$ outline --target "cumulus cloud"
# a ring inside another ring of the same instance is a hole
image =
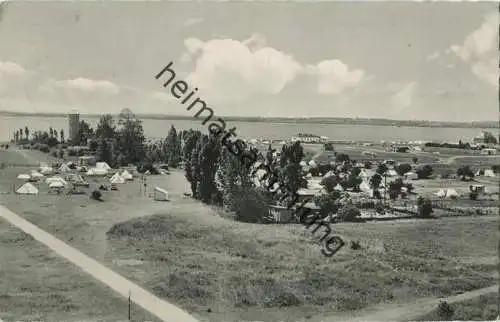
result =
[[[365,77],[365,72],[361,70],[350,70],[346,64],[339,60],[325,60],[313,65],[303,65],[290,55],[267,45],[265,37],[258,34],[254,34],[247,39],[242,41],[231,39],[213,39],[205,42],[196,38],[189,38],[185,40],[186,51],[180,59],[184,62],[190,61],[194,63],[193,71],[188,75],[187,80],[199,88],[204,94],[212,99],[245,99],[255,94],[278,94],[290,83],[302,74],[313,76],[317,82],[317,92],[323,94],[338,94],[348,88],[353,87],[360,83]]]
[[[446,52],[453,53],[471,66],[471,70],[478,78],[495,87],[498,87],[498,32],[499,18],[497,12],[486,16],[484,21],[481,26],[466,37],[462,45],[455,45],[450,47]]]
[[[94,80],[83,78],[77,78],[75,79],[59,81],[56,81],[52,84],[56,87],[73,90],[82,91],[88,93],[99,93],[103,94],[116,95],[120,92],[120,88],[115,84],[111,82],[107,81],[99,80]]]

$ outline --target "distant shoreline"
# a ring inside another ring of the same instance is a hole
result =
[[[307,118],[261,117],[246,117],[224,116],[225,121],[242,122],[273,123],[299,123],[316,124],[359,125],[382,126],[426,127],[466,128],[500,128],[499,123],[487,121],[472,122],[468,123],[464,122],[430,121],[420,120],[393,120],[389,119],[351,118],[329,118],[317,117]],[[67,113],[31,113],[7,111],[0,111],[0,116],[37,117],[66,117]],[[194,120],[193,116],[173,115],[136,114],[139,119],[176,120]],[[88,118],[99,118],[102,114],[80,114],[81,117]],[[112,116],[118,116],[116,113]]]

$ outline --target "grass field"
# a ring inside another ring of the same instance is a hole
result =
[[[498,293],[496,294],[482,295],[475,299],[457,303],[450,304],[454,311],[453,315],[451,316],[451,320],[456,321],[482,321],[495,320],[499,314],[499,308],[500,298]],[[418,321],[446,321],[447,319],[440,316],[437,309],[428,314],[419,318]]]
[[[50,321],[91,320],[110,321],[127,320],[128,306],[126,299],[117,296],[114,292],[98,283],[70,263],[67,262],[28,235],[0,219],[0,318],[6,321]],[[135,321],[156,320],[141,309],[134,306],[132,312]]]
[[[141,183],[136,181],[119,186],[121,191],[104,192],[104,202],[91,201],[88,196],[48,196],[42,183],[39,196],[19,196],[11,193],[2,195],[2,203],[18,214],[163,298],[213,321],[260,320],[265,321],[294,320],[322,313],[334,313],[359,309],[385,302],[404,302],[421,297],[450,295],[494,284],[498,277],[496,264],[498,232],[497,217],[446,218],[438,220],[412,220],[378,223],[347,223],[334,225],[332,229],[346,241],[360,241],[362,250],[353,250],[347,246],[329,260],[320,254],[316,237],[299,225],[257,225],[230,221],[220,216],[218,210],[182,197],[182,193],[189,191],[183,172],[174,170],[169,176],[150,176],[149,187],[157,185],[170,191],[171,202],[155,202],[140,192]],[[0,171],[0,184],[3,190],[12,192],[11,186],[21,184],[16,178],[17,173],[29,170],[20,168],[6,168]],[[107,297],[106,291],[95,290],[97,298]],[[39,273],[34,270],[26,273],[26,277]],[[55,285],[54,292],[62,287]]]

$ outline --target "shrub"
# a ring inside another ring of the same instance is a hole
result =
[[[76,156],[77,154],[77,152],[73,149],[68,149],[67,154],[68,152],[68,156]]]
[[[54,151],[50,154],[54,157],[57,158],[57,153],[58,152]]]
[[[63,157],[64,159],[64,150],[60,149],[58,155],[58,157],[62,159]]]
[[[338,211],[338,215],[337,216],[339,220],[344,221],[350,221],[355,219],[356,218],[361,216],[361,214],[359,210],[356,206],[349,204],[344,206]]]
[[[5,144],[5,149],[9,149],[9,144]]]
[[[469,195],[469,199],[472,200],[477,200],[478,196],[478,193],[474,191],[472,192],[470,192]]]
[[[93,190],[91,194],[91,199],[98,200],[98,201],[102,201],[102,193],[98,190]]]
[[[361,245],[359,241],[350,241],[350,248],[353,250],[357,250],[361,249]]]
[[[425,179],[429,178],[432,174],[433,172],[433,168],[429,165],[424,165],[424,166],[416,171],[417,174],[419,179]]]
[[[446,320],[452,320],[452,318],[454,314],[454,309],[445,301],[441,301],[438,306],[438,312],[437,312],[439,317]]]
[[[268,204],[265,196],[258,191],[253,189],[242,189],[236,193],[236,197],[234,203],[236,215],[235,219],[239,221],[245,222],[256,223],[268,223],[272,221],[269,215],[268,210]]]
[[[423,218],[429,218],[433,212],[433,207],[432,202],[430,199],[419,196],[417,200],[417,207],[418,211],[417,212],[417,216]]]
[[[410,164],[404,163],[399,165],[395,168],[395,169],[397,173],[401,176],[402,176],[408,172],[412,170],[412,168]]]
[[[383,204],[379,202],[375,205],[375,210],[377,214],[381,214],[381,215],[385,214],[385,208]]]
[[[40,151],[45,153],[49,153],[50,151],[50,149],[48,145],[42,144],[44,145],[40,145],[39,148]]]

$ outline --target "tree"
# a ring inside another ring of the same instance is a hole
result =
[[[433,212],[433,210],[432,203],[430,199],[419,196],[417,200],[417,216],[421,218],[429,218]]]
[[[416,157],[412,157],[412,161],[415,165],[418,161],[418,158]]]
[[[30,132],[28,127],[26,126],[24,131],[26,139],[27,140],[29,140],[29,134]]]
[[[424,165],[424,166],[418,169],[417,169],[416,173],[417,173],[419,179],[427,179],[431,176],[433,172],[433,168],[429,165]]]
[[[115,127],[113,118],[110,114],[106,114],[101,116],[98,124],[96,129],[96,133],[95,133],[97,138],[106,139],[112,139],[115,137],[116,133],[116,127]]]
[[[490,132],[484,132],[484,142],[487,144],[497,144],[498,142],[496,137]]]
[[[404,185],[403,180],[400,178],[396,179],[396,180],[389,183],[388,188],[389,197],[393,200],[397,199],[397,198],[401,193],[401,191]]]
[[[324,186],[326,191],[329,193],[334,191],[336,189],[334,189],[340,181],[338,177],[336,175],[332,175],[322,179],[320,183],[320,184]]]
[[[61,129],[59,135],[60,133],[60,141],[63,145],[65,141],[64,131],[65,130]]]
[[[334,147],[332,143],[330,142],[326,143],[324,145],[324,150],[327,151],[334,151]]]
[[[290,206],[289,202],[291,202],[290,198],[283,199],[282,196],[295,196],[298,189],[307,186],[307,181],[302,176],[302,167],[300,164],[304,156],[303,149],[300,142],[296,141],[291,144],[286,144],[282,146],[282,151],[281,151],[279,164],[281,168],[277,172],[280,189],[280,194],[275,195],[283,202]]]
[[[361,216],[360,210],[355,206],[351,204],[347,204],[340,208],[337,216],[340,221],[352,221],[357,218]]]
[[[83,120],[81,120],[79,125],[78,130],[77,136],[75,140],[77,142],[71,142],[75,145],[87,145],[87,140],[91,138],[93,135],[93,130],[89,124]]]
[[[170,129],[167,137],[165,141],[166,162],[167,161],[169,166],[173,167],[177,167],[179,162],[180,162],[180,156],[181,152],[180,143],[177,136],[177,132],[174,126],[172,125]]]
[[[372,188],[373,194],[374,197],[379,198],[380,198],[379,188],[382,181],[382,177],[379,173],[375,173],[370,179],[369,183],[371,188]]]
[[[127,109],[119,114],[119,128],[117,132],[117,147],[119,151],[123,156],[125,164],[137,164],[145,159],[145,147],[144,143],[145,139],[142,123],[136,116]]]
[[[474,177],[474,173],[471,168],[467,165],[464,165],[457,169],[457,176],[461,177],[462,182],[463,181],[467,181],[473,178]]]
[[[324,218],[336,214],[340,207],[339,200],[341,196],[340,192],[336,191],[329,192],[331,193],[320,195],[316,195],[313,199],[314,203],[320,208],[320,218]]]
[[[195,168],[197,167],[197,163],[199,150],[197,150],[198,143],[202,135],[200,131],[195,131],[191,129],[184,133],[185,139],[184,137],[185,143],[183,149],[183,157],[185,164],[185,176],[187,180],[190,184],[193,197],[197,196],[196,195],[196,190],[197,185],[195,175]]]
[[[213,203],[218,191],[215,182],[215,175],[220,154],[221,144],[220,140],[217,137],[210,135],[201,148],[198,158],[199,173],[198,180],[198,188],[197,188],[199,197],[202,202],[209,204]]]
[[[113,164],[113,158],[111,146],[106,139],[101,138],[98,142],[97,153],[97,160],[98,158],[100,162],[105,162],[109,164]]]
[[[23,134],[23,130],[21,127],[19,130],[19,135],[22,140]]]
[[[388,168],[386,164],[382,163],[380,163],[377,168],[376,171],[376,173],[380,175],[384,175],[388,170]]]
[[[408,172],[410,172],[412,169],[411,165],[407,163],[403,163],[395,167],[396,172],[401,176],[402,176]]]
[[[340,163],[349,162],[350,160],[350,159],[349,155],[342,153],[340,153],[336,155],[336,162]]]

